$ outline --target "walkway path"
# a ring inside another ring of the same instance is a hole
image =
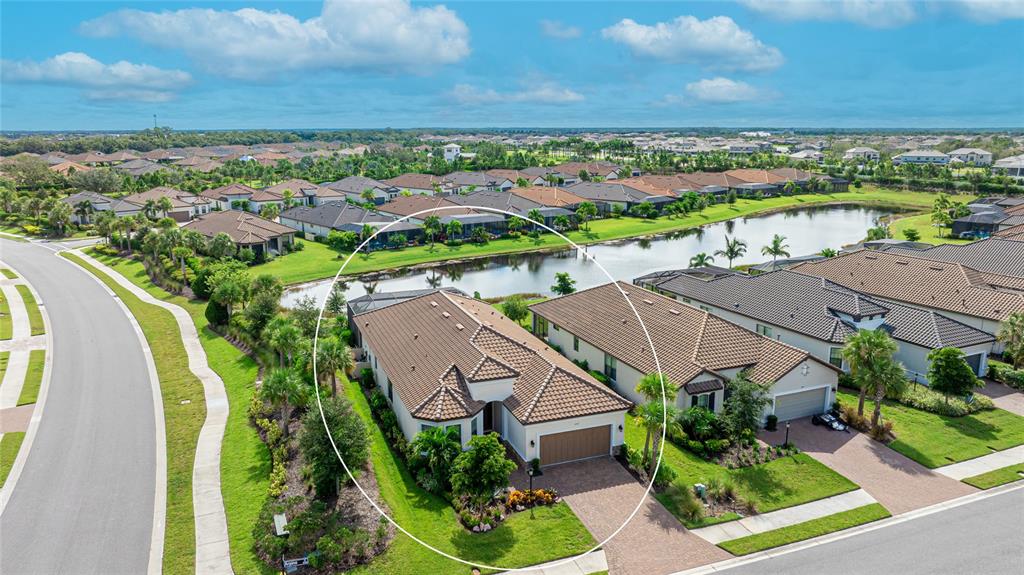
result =
[[[714,544],[793,525],[876,503],[876,499],[862,489],[804,504],[750,517],[697,529],[691,530],[692,533]]]
[[[1019,446],[980,457],[934,469],[934,471],[957,480],[963,479],[1024,462],[1024,445]]]
[[[178,324],[182,339],[189,361],[189,369],[203,382],[207,415],[198,439],[193,474],[193,496],[196,538],[196,573],[216,575],[232,573],[227,525],[221,491],[220,474],[221,446],[229,408],[223,381],[208,365],[205,351],[201,344],[195,325],[187,311],[179,306],[159,300],[108,266],[78,250],[71,251],[102,271],[146,303],[156,305],[171,312]]]
[[[605,552],[600,549],[570,562],[559,564],[559,560],[533,566],[532,570],[516,570],[508,571],[509,574],[530,575],[588,575],[600,572],[607,572],[609,568]],[[544,567],[551,564],[551,567]]]

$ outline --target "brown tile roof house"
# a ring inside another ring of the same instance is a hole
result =
[[[1009,240],[1018,241],[1024,241],[1024,224],[1019,224],[998,231],[992,234],[992,237],[996,237]]]
[[[57,164],[49,166],[49,170],[59,173],[66,176],[75,172],[84,172],[93,169],[91,167],[71,161],[64,161]]]
[[[444,198],[418,195],[411,196],[399,196],[388,202],[379,206],[377,211],[398,216],[408,216],[424,210],[442,207],[455,207],[459,209],[445,209],[430,213],[424,213],[411,219],[421,220],[431,215],[442,217],[460,214],[464,215],[476,213],[474,211],[460,206]]]
[[[617,175],[622,166],[620,166],[609,162],[598,161],[594,162],[567,162],[551,167],[559,172],[573,176],[577,176],[580,171],[585,170],[592,176],[604,177],[606,178],[611,175]]]
[[[268,250],[279,251],[282,244],[290,244],[296,230],[247,212],[232,210],[224,211],[215,211],[199,217],[186,224],[181,228],[195,231],[208,238],[212,238],[221,233],[227,234],[238,247],[250,247],[259,252]]]
[[[824,278],[854,290],[881,298],[937,310],[950,312],[997,322],[1016,311],[1024,311],[1024,279],[982,272],[954,262],[946,262],[871,250],[859,250],[815,262],[803,263],[794,267],[793,271]],[[994,326],[975,326],[993,334]]]
[[[233,183],[213,189],[203,190],[200,195],[209,199],[228,204],[233,200],[248,199],[257,193],[257,190],[243,184]]]
[[[736,186],[747,182],[736,177],[725,173],[703,172],[695,172],[691,173],[678,174],[677,177],[684,182],[688,183],[694,190],[699,189],[709,186],[718,186],[726,188],[733,188]]]
[[[625,440],[622,430],[625,412],[633,405],[487,304],[443,289],[354,316],[378,383],[386,392],[408,439],[431,424],[459,425],[463,444],[473,435],[493,429],[509,443],[524,461],[538,456],[544,465],[608,454]],[[590,438],[587,447],[566,448],[566,438]]]
[[[446,185],[443,177],[430,174],[412,173],[407,173],[385,180],[381,182],[402,190],[406,189],[413,190],[434,190],[436,185],[445,191]]]
[[[125,201],[131,202],[136,204],[143,205],[149,200],[159,201],[163,197],[169,198],[173,207],[178,208],[189,207],[195,205],[206,205],[211,203],[210,200],[204,197],[170,187],[161,187],[152,188],[146,191],[126,196],[122,198]]]
[[[515,187],[507,192],[532,201],[550,207],[555,207],[574,208],[579,204],[587,200],[564,189],[552,186],[532,186],[523,188]]]
[[[642,373],[650,373],[658,371],[648,342],[636,316],[619,289],[623,290],[642,320],[654,344],[658,360],[666,377],[681,388],[703,374],[746,368],[751,380],[760,383],[774,383],[808,360],[826,365],[805,351],[757,334],[706,312],[629,284],[619,282],[607,284],[529,306],[536,316],[543,317],[551,324],[561,326],[576,336]]]
[[[275,194],[279,197],[283,197],[283,193],[287,190],[292,190],[294,198],[313,197],[323,201],[343,199],[346,197],[344,193],[333,189],[317,185],[306,180],[300,179],[291,179],[272,186],[265,188],[264,191]]]
[[[627,186],[652,196],[668,196],[675,197],[678,195],[671,189],[667,189],[663,186],[654,184],[644,180],[643,178],[628,178],[615,181],[622,185]]]
[[[777,184],[784,183],[786,178],[769,171],[760,169],[733,169],[725,172],[726,175],[733,177],[748,183]]]

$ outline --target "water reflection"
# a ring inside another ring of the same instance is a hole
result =
[[[625,281],[652,271],[686,267],[691,257],[700,252],[711,254],[725,247],[725,234],[741,239],[748,244],[747,254],[734,261],[734,265],[758,263],[767,259],[760,251],[776,233],[785,235],[792,256],[817,253],[826,248],[836,249],[862,239],[880,217],[892,214],[893,210],[852,206],[819,206],[786,211],[764,216],[730,221],[666,234],[653,239],[648,238],[588,246],[583,248],[615,278]],[[604,283],[608,280],[599,267],[572,248],[550,252],[505,255],[424,269],[403,269],[393,274],[374,276],[373,281],[353,282],[346,291],[346,297],[353,298],[373,289],[376,293],[399,290],[455,286],[468,293],[479,292],[484,298],[518,292],[549,294],[555,272],[568,272],[577,282],[577,289],[583,289]],[[320,301],[328,294],[330,281],[320,281],[292,288],[285,293],[282,304],[291,306],[301,295],[312,294]],[[725,260],[715,263],[725,266]]]

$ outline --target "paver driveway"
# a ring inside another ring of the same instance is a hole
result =
[[[991,398],[997,407],[1018,415],[1024,416],[1024,394],[1001,383],[985,380],[986,384],[979,392]]]
[[[933,471],[861,433],[852,430],[848,433],[833,431],[811,425],[809,418],[791,422],[790,441],[806,453],[859,485],[895,515],[931,505],[975,492],[974,488]],[[784,442],[785,428],[775,432],[762,432],[761,438],[772,445]]]
[[[731,555],[687,531],[659,502],[651,497],[646,499],[633,520],[604,547],[608,560],[610,573],[656,575],[671,573],[726,559]],[[534,487],[555,488],[595,538],[601,542],[623,523],[644,495],[645,488],[639,483],[615,460],[605,457],[549,467],[544,470],[544,476],[534,480]],[[511,479],[517,488],[527,487],[525,474],[518,472]]]

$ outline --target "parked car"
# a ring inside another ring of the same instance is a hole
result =
[[[848,426],[837,417],[829,412],[824,414],[819,414],[812,417],[812,425],[823,425],[832,430],[849,432]]]

